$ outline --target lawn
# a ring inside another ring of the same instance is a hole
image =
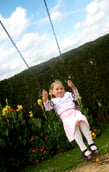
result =
[[[80,164],[84,163],[87,160],[83,160],[85,159],[81,156],[81,153],[78,147],[73,148],[75,149],[66,152],[55,155],[55,156],[48,160],[38,164],[37,165],[29,166],[22,170],[22,172],[65,172],[65,171],[73,168],[74,167],[75,167]],[[102,135],[95,140],[95,142],[100,150],[100,156],[105,154],[105,153],[109,152],[109,124],[106,124],[104,127],[103,131],[102,129]]]

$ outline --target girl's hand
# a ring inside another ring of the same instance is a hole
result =
[[[42,91],[43,100],[45,103],[48,99],[48,92],[45,90]]]
[[[70,88],[75,89],[75,86],[70,79],[69,81],[68,79],[67,84]]]

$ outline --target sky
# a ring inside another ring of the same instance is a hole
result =
[[[28,68],[24,62],[12,43],[7,34],[5,30],[6,29],[20,52],[28,65],[30,67],[40,64],[54,57],[59,56],[59,52],[53,32],[49,19],[45,5],[44,0],[0,0],[0,81],[11,77],[21,72]],[[109,0],[46,0],[46,2],[55,32],[61,52],[63,53],[80,46],[87,42],[93,41],[99,37],[109,33]],[[5,28],[4,30],[3,25]]]

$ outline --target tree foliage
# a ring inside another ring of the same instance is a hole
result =
[[[65,84],[65,88],[67,89],[66,81],[69,77],[77,87],[81,96],[82,96],[82,101],[85,107],[89,108],[89,114],[98,120],[98,123],[108,118],[109,106],[109,98],[108,94],[109,82],[109,52],[108,46],[109,38],[109,34],[106,35],[101,37],[94,41],[85,44],[77,48],[71,50],[62,54],[62,57],[55,57],[48,61],[30,68],[30,70],[26,70],[8,79],[0,81],[0,97],[2,105],[5,105],[5,99],[7,98],[10,104],[14,105],[21,104],[21,101],[25,111],[30,111],[31,109],[38,118],[41,113],[40,107],[37,104],[37,99],[41,97],[41,93],[43,88],[49,90],[50,85],[54,80],[59,79]],[[101,106],[98,104],[101,103]]]

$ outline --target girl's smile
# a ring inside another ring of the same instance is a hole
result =
[[[61,97],[65,96],[64,95],[64,86],[60,83],[59,82],[57,83],[53,86],[53,94],[56,98]]]

